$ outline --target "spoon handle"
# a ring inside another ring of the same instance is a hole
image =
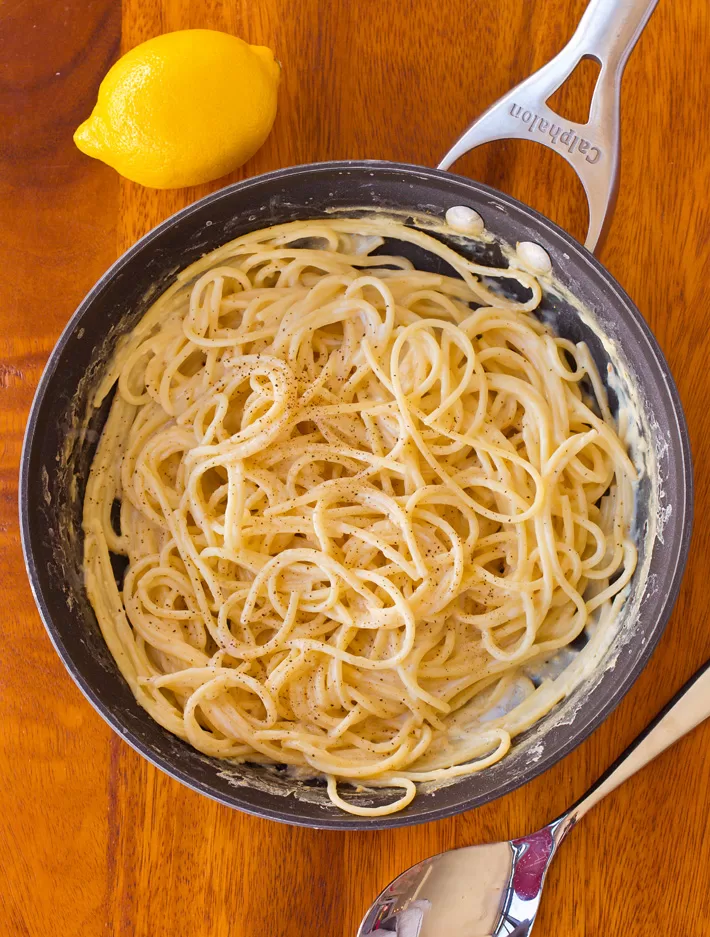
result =
[[[683,687],[612,765],[570,809],[560,820],[565,833],[599,801],[670,746],[710,716],[710,660],[708,660]]]

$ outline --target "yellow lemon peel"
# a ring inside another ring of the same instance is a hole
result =
[[[74,140],[79,150],[106,163],[129,179],[152,188],[176,188],[208,182],[229,173],[247,161],[262,146],[275,120],[280,69],[270,48],[250,45],[238,38],[218,31],[197,29],[166,33],[135,47],[114,64],[101,83],[96,104],[90,117],[75,131]]]

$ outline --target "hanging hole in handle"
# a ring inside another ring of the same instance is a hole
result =
[[[588,204],[584,189],[571,166],[558,154],[533,140],[502,140],[481,145],[465,154],[450,167],[451,172],[482,182],[516,198],[545,215],[582,243],[586,237],[588,225]]]
[[[588,123],[592,98],[601,70],[601,64],[596,57],[589,55],[584,55],[566,81],[544,102],[561,117],[573,122],[583,124]]]

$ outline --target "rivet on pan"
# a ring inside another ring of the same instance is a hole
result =
[[[466,206],[453,206],[446,211],[445,220],[448,226],[461,233],[469,235],[480,235],[484,230],[484,223],[482,217],[474,210]]]
[[[552,264],[551,259],[547,251],[538,244],[533,242],[525,241],[517,243],[516,249],[519,260],[526,269],[535,274],[547,274],[551,272],[552,268]]]

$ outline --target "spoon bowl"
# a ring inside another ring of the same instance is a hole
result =
[[[540,901],[545,874],[559,843],[565,834],[564,821],[555,822],[522,839],[451,850],[418,863],[396,878],[379,896],[360,925],[357,937],[386,937],[389,933],[401,937],[439,937],[448,933],[475,937],[510,936],[521,937],[530,933]]]

